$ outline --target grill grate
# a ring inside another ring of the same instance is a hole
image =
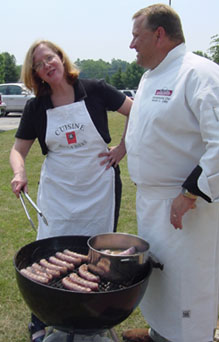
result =
[[[105,292],[114,291],[127,288],[127,286],[120,284],[115,283],[101,279],[99,284],[98,285],[98,292]],[[78,274],[78,268],[75,269],[57,278],[52,279],[47,285],[55,288],[67,290],[63,285],[62,283],[62,279],[67,276],[71,273],[73,273],[73,272]]]

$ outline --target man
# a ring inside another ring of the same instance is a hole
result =
[[[184,37],[179,17],[171,7],[161,4],[156,4],[139,11],[134,15],[133,38],[129,48],[136,49],[138,64],[148,69],[142,77],[132,108],[126,138],[129,174],[137,186],[136,203],[139,235],[149,242],[151,250],[164,266],[164,271],[153,270],[145,295],[140,306],[146,321],[151,327],[150,331],[140,329],[143,341],[200,342],[213,341],[214,330],[216,326],[218,309],[219,261],[219,209],[218,205],[219,195],[219,66],[209,60],[186,51]],[[124,333],[124,339],[139,341],[138,328]]]

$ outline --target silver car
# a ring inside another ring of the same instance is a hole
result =
[[[0,116],[5,116],[6,110],[6,105],[2,100],[2,96],[0,93]]]
[[[6,83],[4,84],[0,84],[0,93],[2,97],[2,101],[6,103],[5,117],[8,113],[13,112],[18,112],[22,113],[24,109],[26,102],[31,98],[35,96],[27,89],[23,83]]]

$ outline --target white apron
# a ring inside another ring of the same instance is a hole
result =
[[[180,192],[180,188],[162,188],[138,187],[137,194],[138,231],[140,236],[149,242],[151,251],[164,265],[164,270],[154,269],[150,278],[148,287],[144,297],[140,304],[141,311],[149,325],[162,336],[172,342],[204,342],[213,341],[213,331],[216,326],[217,320],[218,298],[218,285],[219,267],[218,263],[219,237],[219,218],[218,203],[209,204],[200,197],[197,201],[197,208],[189,211],[183,218],[183,230],[175,229],[170,223],[170,209],[173,198]]]
[[[114,221],[115,198],[114,189],[115,189],[114,172],[112,168],[106,171],[104,166],[100,166],[101,159],[98,158],[98,154],[107,150],[107,145],[96,129],[86,108],[84,101],[76,102],[75,103],[47,110],[47,121],[46,142],[49,152],[42,166],[41,175],[38,193],[38,205],[48,220],[48,227],[44,224],[43,220],[39,217],[39,223],[37,239],[41,239],[54,236],[71,235],[94,235],[100,233],[109,232],[113,231]]]
[[[164,271],[153,270],[141,307],[144,317],[154,330],[171,342],[208,342],[213,340],[213,330],[216,326],[218,301],[219,253],[219,210],[218,203],[208,203],[201,198],[197,200],[197,208],[186,213],[183,217],[183,230],[175,229],[170,223],[170,211],[172,200],[180,193],[182,184],[196,166],[200,165],[203,171],[198,183],[201,190],[205,193],[214,201],[218,201],[219,187],[219,120],[217,115],[218,103],[218,67],[212,63],[207,61],[206,69],[211,70],[202,77],[204,67],[203,63],[204,59],[191,53],[186,54],[184,43],[169,52],[165,59],[154,70],[149,70],[143,75],[131,110],[126,137],[126,145],[129,171],[131,178],[137,185],[137,209],[139,234],[150,243],[152,252],[164,263]]]

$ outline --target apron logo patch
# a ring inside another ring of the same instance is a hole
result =
[[[77,142],[75,131],[70,132],[66,133],[66,136],[68,144],[72,144]]]
[[[191,314],[191,311],[189,310],[184,310],[182,313],[182,317],[185,318],[190,318]]]

